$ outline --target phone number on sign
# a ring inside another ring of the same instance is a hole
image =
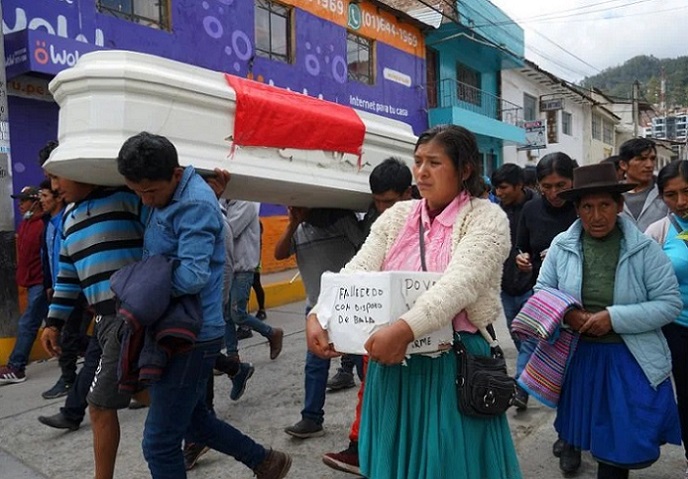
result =
[[[344,0],[310,0],[311,3],[314,3],[320,7],[334,13],[341,15],[344,13]]]
[[[399,38],[405,43],[414,47],[418,46],[418,37],[412,33],[388,21],[383,17],[367,12],[362,12],[362,21],[364,26],[375,30],[378,32],[383,32]]]

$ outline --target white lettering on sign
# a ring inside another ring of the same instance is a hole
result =
[[[350,95],[350,105],[356,108],[362,109],[379,114],[384,114],[408,117],[409,113],[407,109],[375,101],[362,99],[354,95]]]
[[[43,29],[48,33],[52,35],[56,35],[63,38],[69,38],[68,33],[68,21],[65,16],[59,15],[55,18],[54,23],[47,19],[39,17],[28,18],[25,10],[21,8],[15,8],[15,24],[11,28],[5,21],[6,16],[3,16],[3,32],[7,34],[26,29],[35,30]],[[104,35],[102,29],[96,28],[94,34],[94,41],[95,45],[104,47]],[[84,43],[89,43],[88,39],[83,33],[79,33],[74,39]],[[70,0],[64,3],[72,3]]]
[[[44,65],[50,63],[54,65],[66,66],[70,67],[74,66],[80,57],[80,53],[78,50],[70,51],[63,49],[57,49],[52,45],[46,45],[46,42],[39,42],[34,51],[34,59],[40,64]]]

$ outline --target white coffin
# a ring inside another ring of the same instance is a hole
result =
[[[321,288],[318,300],[318,319],[323,328],[327,329],[330,341],[338,352],[356,354],[367,354],[364,345],[368,338],[376,331],[396,321],[413,306],[420,295],[432,287],[441,276],[442,273],[394,271],[384,272],[335,273],[326,272],[321,277]],[[426,354],[450,349],[453,339],[453,327],[449,325],[422,338],[418,338],[410,344],[407,350],[407,354]]]
[[[115,159],[123,141],[143,130],[168,137],[176,145],[182,165],[193,165],[200,170],[212,170],[217,167],[229,170],[234,175],[225,195],[232,198],[299,206],[336,207],[364,210],[370,201],[368,178],[372,168],[389,156],[397,156],[411,164],[416,137],[407,124],[357,110],[366,128],[361,169],[355,155],[330,152],[256,147],[238,147],[230,160],[230,137],[234,130],[235,94],[221,73],[145,54],[121,51],[99,51],[83,55],[74,67],[61,72],[50,82],[50,89],[60,108],[58,134],[60,145],[53,153],[45,166],[48,171],[77,181],[106,185],[121,185],[124,181],[117,171]]]

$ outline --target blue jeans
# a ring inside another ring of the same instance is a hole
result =
[[[231,300],[224,309],[225,329],[225,341],[226,351],[227,355],[238,355],[238,342],[237,335],[236,326],[231,316]]]
[[[354,354],[343,354],[341,357],[341,369],[349,373],[353,374],[354,368],[356,369],[359,380],[364,381],[363,364],[363,356]]]
[[[305,394],[304,407],[301,413],[303,419],[309,419],[321,425],[324,421],[324,409],[328,376],[330,365],[330,359],[323,359],[308,351],[306,357],[304,370],[305,376]],[[305,316],[307,317],[312,307],[306,306]]]
[[[304,370],[305,374],[305,396],[304,407],[301,412],[302,418],[311,420],[321,425],[324,421],[324,409],[328,376],[330,365],[330,360],[321,358],[308,351],[306,357],[306,361]]]
[[[247,312],[248,304],[255,273],[251,272],[234,272],[233,279],[230,290],[230,318],[234,324],[227,323],[227,330],[235,326],[246,326],[267,338],[271,337],[273,333],[273,329],[267,324]],[[237,351],[237,342],[235,333],[231,333],[227,331],[225,338],[228,353]]]
[[[507,326],[518,352],[515,378],[519,377],[530,358],[537,344],[535,340],[531,339],[520,341],[511,331],[511,325],[515,317],[528,299],[533,295],[533,291],[531,290],[521,295],[515,296],[509,295],[503,292],[501,294],[501,299],[505,313]]]
[[[253,470],[265,460],[267,452],[263,447],[230,425],[220,420],[210,413],[206,405],[206,393],[207,383],[212,373],[213,366],[224,341],[220,339],[197,343],[189,352],[172,356],[160,380],[149,387],[151,402],[143,433],[143,453],[148,465],[153,479],[186,479],[186,474],[181,445],[185,436],[190,442],[206,444],[213,449],[233,457]]]
[[[47,315],[48,304],[46,295],[42,285],[34,285],[27,288],[28,298],[28,303],[26,309],[18,321],[17,338],[14,348],[9,358],[8,365],[16,370],[23,371],[28,363],[30,352],[35,341],[38,330],[42,322]]]

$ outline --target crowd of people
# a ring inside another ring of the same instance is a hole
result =
[[[453,351],[407,356],[407,347],[415,340],[450,324],[470,355],[489,356],[492,345],[481,332],[504,317],[517,350],[513,404],[518,411],[527,410],[530,397],[543,400],[521,375],[535,364],[541,339],[521,336],[512,326],[523,309],[552,290],[572,300],[556,321],[576,339],[567,354],[554,425],[558,438],[551,448],[563,473],[574,474],[581,466],[581,451],[589,451],[597,464],[597,479],[621,479],[658,461],[662,444],[688,444],[688,161],[675,161],[656,173],[656,147],[650,139],[636,138],[623,143],[617,156],[583,167],[562,151],[543,156],[532,171],[505,163],[488,178],[482,176],[476,137],[462,126],[442,125],[426,130],[416,141],[412,168],[394,157],[381,162],[370,174],[371,206],[364,218],[341,209],[288,207],[288,222],[273,251],[277,260],[294,255],[306,290],[306,342],[303,408],[299,419],[284,432],[301,440],[324,435],[326,391],[354,387],[356,375],[360,384],[347,446],[339,452],[324,452],[323,462],[332,468],[374,479],[428,478],[515,479],[523,477],[505,413],[479,418],[462,412],[456,395],[457,359]],[[256,331],[267,340],[271,361],[281,354],[284,331],[267,323],[263,295],[256,316],[247,311],[251,287],[261,292],[259,275],[261,232],[256,204],[219,198],[228,186],[229,172],[219,170],[205,180],[191,167],[180,167],[174,147],[166,138],[142,132],[126,141],[116,161],[127,188],[109,188],[81,183],[50,174],[40,188],[27,187],[15,196],[23,216],[18,233],[17,283],[27,289],[29,306],[19,320],[17,343],[7,365],[0,368],[0,383],[24,382],[30,348],[44,319],[43,346],[60,360],[60,377],[44,398],[66,396],[64,408],[38,420],[49,427],[77,430],[88,409],[92,428],[96,479],[112,479],[120,436],[117,410],[130,406],[133,392],[145,387],[151,398],[143,435],[143,453],[153,478],[183,478],[209,447],[233,457],[263,479],[286,477],[293,461],[288,453],[267,448],[214,414],[214,372],[230,377],[232,401],[241,398],[256,368],[239,357],[238,339]],[[396,321],[375,331],[365,343],[366,356],[339,354],[319,320],[320,278],[324,272],[423,271],[439,273],[441,278]],[[331,360],[341,356],[339,369],[328,381]],[[39,155],[43,163],[57,143],[50,143]],[[93,317],[95,333],[88,339],[85,332]],[[76,374],[76,357],[83,354],[84,366]]]

